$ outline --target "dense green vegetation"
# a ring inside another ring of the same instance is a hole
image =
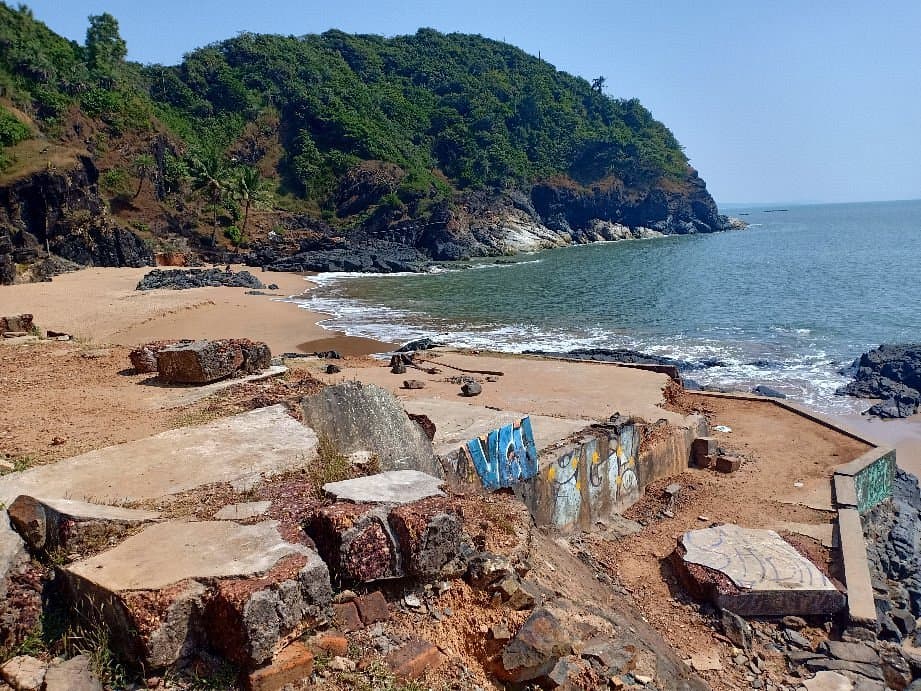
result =
[[[649,186],[664,178],[679,182],[688,175],[688,162],[674,136],[636,100],[614,99],[602,94],[603,77],[591,84],[507,44],[472,35],[444,34],[429,29],[390,39],[331,31],[302,37],[246,34],[190,52],[179,66],[142,66],[125,61],[126,47],[110,15],[91,16],[84,46],[61,38],[33,18],[28,8],[0,5],[0,93],[33,117],[49,135],[74,106],[105,124],[111,134],[165,129],[179,144],[167,162],[167,188],[195,185],[212,206],[218,203],[218,188],[234,186],[218,180],[233,147],[254,127],[279,138],[276,190],[324,207],[344,173],[363,159],[392,162],[407,172],[386,202],[397,205],[422,198],[447,197],[453,188],[506,187],[562,174],[584,184],[612,176],[629,186]],[[136,172],[138,193],[151,166],[126,160],[124,168]],[[0,144],[9,141],[7,115],[0,111]]]

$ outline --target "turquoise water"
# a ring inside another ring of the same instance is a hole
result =
[[[879,342],[921,340],[921,201],[799,206],[769,213],[767,208],[728,207],[722,211],[741,216],[752,225],[741,231],[580,246],[520,256],[512,266],[479,261],[472,268],[419,275],[369,276],[326,274],[306,306],[333,314],[327,325],[353,334],[400,341],[427,335],[458,345],[516,351],[532,348],[562,350],[579,347],[625,347],[692,360],[717,357],[725,364],[691,374],[701,383],[745,387],[760,383],[772,385],[803,401],[833,412],[860,409],[861,404],[832,395],[843,380],[835,370]]]

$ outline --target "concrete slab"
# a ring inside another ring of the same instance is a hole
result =
[[[825,547],[830,549],[838,546],[834,538],[834,526],[830,523],[816,524],[780,521],[773,528],[777,530],[783,530],[805,536],[813,539],[819,542]]]
[[[44,504],[63,515],[80,520],[100,520],[118,522],[133,522],[152,521],[160,518],[160,513],[153,511],[141,510],[66,499],[53,498],[39,500]]]
[[[431,441],[419,425],[410,420],[400,401],[383,387],[354,381],[347,381],[341,384],[327,387],[301,401],[304,422],[314,429],[318,435],[328,440],[342,453],[349,454],[359,451],[369,451],[376,455],[383,470],[419,470],[434,475],[442,475],[443,471],[435,456]]]
[[[355,378],[387,387],[402,399],[433,398],[456,402],[459,395],[459,385],[445,381],[448,377],[468,375],[463,370],[486,370],[504,372],[500,382],[494,385],[487,381],[483,384],[483,393],[476,398],[479,404],[536,415],[559,416],[571,419],[606,419],[616,412],[653,422],[663,418],[677,426],[689,425],[686,416],[660,408],[664,401],[662,392],[669,380],[668,375],[595,362],[566,362],[529,356],[471,355],[440,351],[417,355],[425,360],[422,366],[439,368],[439,374],[430,375],[419,370],[412,371],[412,377],[425,381],[425,389],[416,391],[400,389],[404,377],[391,374],[389,368],[346,368],[338,377]]]
[[[165,386],[170,392],[169,398],[166,407],[171,408],[188,406],[229,387],[240,384],[261,381],[284,374],[289,369],[285,366],[272,366],[261,372],[250,375],[223,380],[200,386],[179,387],[171,386]]]
[[[408,413],[427,415],[437,427],[434,442],[436,454],[446,455],[457,450],[471,440],[486,434],[490,431],[515,422],[529,414],[510,410],[498,410],[480,405],[474,405],[462,402],[435,398],[414,398],[403,401]],[[531,424],[538,451],[567,438],[589,426],[594,421],[583,418],[566,418],[535,414],[530,414]]]
[[[861,520],[857,509],[843,508],[838,511],[838,521],[847,593],[848,614],[852,623],[877,627],[877,614],[868,563],[866,545]]]
[[[318,559],[317,554],[305,546],[285,542],[278,532],[276,520],[246,526],[227,521],[202,522],[171,522],[156,524],[129,538],[116,547],[93,557],[73,563],[65,570],[112,592],[135,590],[158,590],[188,579],[252,576],[269,571],[282,557],[299,554]]]
[[[815,510],[831,512],[835,510],[832,499],[832,485],[830,477],[807,481],[802,488],[792,487],[777,499],[780,503],[804,506]]]
[[[709,600],[722,609],[727,609],[741,616],[833,615],[845,607],[845,598],[814,564],[800,554],[774,531],[748,529],[733,525],[723,525],[711,528],[689,531],[681,537],[674,558],[678,574],[684,584],[695,597]]]
[[[214,514],[214,519],[219,520],[243,520],[257,517],[266,513],[271,506],[272,501],[259,501],[227,505]]]
[[[243,491],[257,482],[261,474],[270,475],[308,465],[316,456],[317,437],[313,431],[293,419],[281,404],[225,418],[205,425],[172,430],[140,440],[97,450],[55,463],[0,477],[0,501],[9,505],[20,493],[42,497],[87,500],[99,503],[115,503],[161,498],[211,483],[227,482]]]
[[[335,500],[342,500],[357,503],[383,503],[406,504],[430,497],[444,495],[440,488],[444,484],[443,480],[418,471],[405,470],[401,471],[389,471],[373,475],[325,484],[322,489]]]
[[[685,532],[681,542],[686,551],[684,561],[705,566],[724,574],[739,588],[755,591],[763,590],[804,591],[835,591],[835,587],[817,567],[800,554],[774,531],[749,529],[729,524]]]

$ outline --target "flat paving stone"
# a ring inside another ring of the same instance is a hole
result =
[[[217,520],[244,520],[260,516],[266,513],[271,506],[272,501],[261,501],[257,502],[252,502],[233,504],[228,505],[219,510],[213,517]]]
[[[258,481],[261,474],[269,475],[309,465],[316,457],[317,438],[314,432],[291,417],[283,405],[275,405],[226,418],[201,426],[180,428],[135,441],[105,448],[0,478],[0,501],[8,505],[20,494],[52,499],[65,498],[105,503],[154,499],[176,494],[210,483],[229,482],[236,490],[246,490]]]
[[[811,679],[803,680],[802,685],[809,691],[851,691],[854,687],[853,682],[847,677],[841,674],[829,671],[820,671]]]
[[[686,550],[683,560],[719,571],[731,579],[736,586],[749,590],[836,590],[834,586],[817,567],[800,554],[774,531],[750,529],[729,524],[715,527],[689,531],[684,534],[681,542]]]
[[[66,571],[114,592],[130,590],[158,590],[187,579],[231,577],[242,577],[266,572],[285,556],[300,554],[320,560],[307,546],[285,542],[278,532],[276,520],[246,526],[227,521],[208,521],[203,522],[172,522],[156,524],[129,538],[113,549],[69,565]]]
[[[405,504],[435,496],[445,496],[441,488],[445,481],[419,471],[407,470],[385,472],[338,482],[328,483],[323,486],[323,490],[335,500],[342,500],[358,503],[384,503]]]

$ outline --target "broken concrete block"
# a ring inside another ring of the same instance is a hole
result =
[[[739,470],[742,460],[735,456],[717,456],[715,466],[717,471],[723,473],[733,473]]]
[[[192,343],[192,341],[186,340],[163,340],[155,341],[145,344],[134,349],[129,353],[129,360],[136,373],[157,373],[157,354],[164,349],[181,343],[184,344]]]
[[[17,691],[43,691],[46,672],[49,664],[32,656],[21,655],[12,658],[0,667],[0,676]]]
[[[349,643],[347,638],[341,634],[335,631],[327,631],[315,635],[307,640],[307,644],[315,654],[338,656],[347,656]]]
[[[229,342],[234,344],[240,348],[243,359],[240,369],[246,374],[254,374],[263,371],[271,366],[272,356],[270,348],[266,343],[259,341],[254,341],[247,339],[231,339]]]
[[[383,594],[379,591],[374,591],[365,595],[357,597],[355,601],[362,623],[367,626],[373,623],[385,621],[389,620],[390,614],[388,604]]]
[[[335,500],[341,500],[357,503],[375,503],[404,504],[435,496],[445,496],[441,488],[444,484],[443,480],[415,470],[396,470],[325,484],[323,488],[324,492]]]
[[[486,589],[507,577],[515,574],[514,569],[509,561],[503,557],[487,552],[482,552],[474,555],[469,559],[466,573],[464,578],[471,587],[481,589]]]
[[[426,641],[419,639],[412,639],[388,655],[385,661],[399,681],[407,681],[418,679],[427,671],[435,668],[443,662],[444,657],[437,647]]]
[[[326,388],[313,395],[305,398],[301,401],[304,423],[314,429],[321,438],[325,437],[346,455],[362,449],[377,455],[382,470],[417,470],[439,477],[443,476],[443,470],[435,457],[431,441],[420,426],[409,419],[398,399],[384,389],[375,385],[356,382],[347,382]]]
[[[314,541],[319,552],[335,577],[341,581],[358,583],[403,576],[399,563],[398,547],[392,536],[387,520],[387,510],[360,504],[340,503],[318,509],[305,523],[305,531]]]
[[[120,538],[139,526],[158,520],[160,515],[156,512],[128,509],[63,499],[39,499],[26,495],[19,495],[8,509],[11,523],[25,540],[33,554],[46,554],[57,548],[82,554],[96,552],[111,546],[111,542]]]
[[[277,654],[271,663],[251,673],[249,677],[249,688],[253,691],[279,691],[288,685],[308,679],[313,672],[314,656],[306,645],[296,640]]]
[[[106,627],[117,655],[153,670],[171,665],[200,648],[215,650],[238,664],[265,661],[291,637],[299,635],[331,598],[328,570],[317,554],[305,546],[286,542],[278,535],[277,522],[269,521],[249,526],[222,521],[154,524],[110,550],[60,569],[65,590],[74,609],[88,622]]]
[[[716,438],[710,437],[698,437],[692,443],[692,457],[696,465],[700,467],[710,467],[706,462],[707,457],[711,457],[715,458],[718,454],[718,442]]]
[[[534,611],[515,636],[504,648],[496,661],[494,672],[501,680],[516,683],[526,682],[547,675],[554,667],[560,658],[570,654],[572,650],[572,641],[564,631],[562,623],[548,610],[542,608]]]
[[[67,660],[52,662],[45,676],[45,691],[103,691],[103,685],[93,671],[90,659],[85,655],[78,655]]]
[[[404,571],[410,575],[421,578],[438,576],[443,566],[460,554],[462,531],[462,518],[446,498],[429,498],[394,508],[390,512],[388,520],[399,546]]]
[[[697,598],[710,600],[719,607],[743,616],[832,615],[844,606],[845,598],[819,569],[773,531],[748,529],[728,524],[710,528],[688,531],[680,538],[673,559],[678,574],[686,588]]]

